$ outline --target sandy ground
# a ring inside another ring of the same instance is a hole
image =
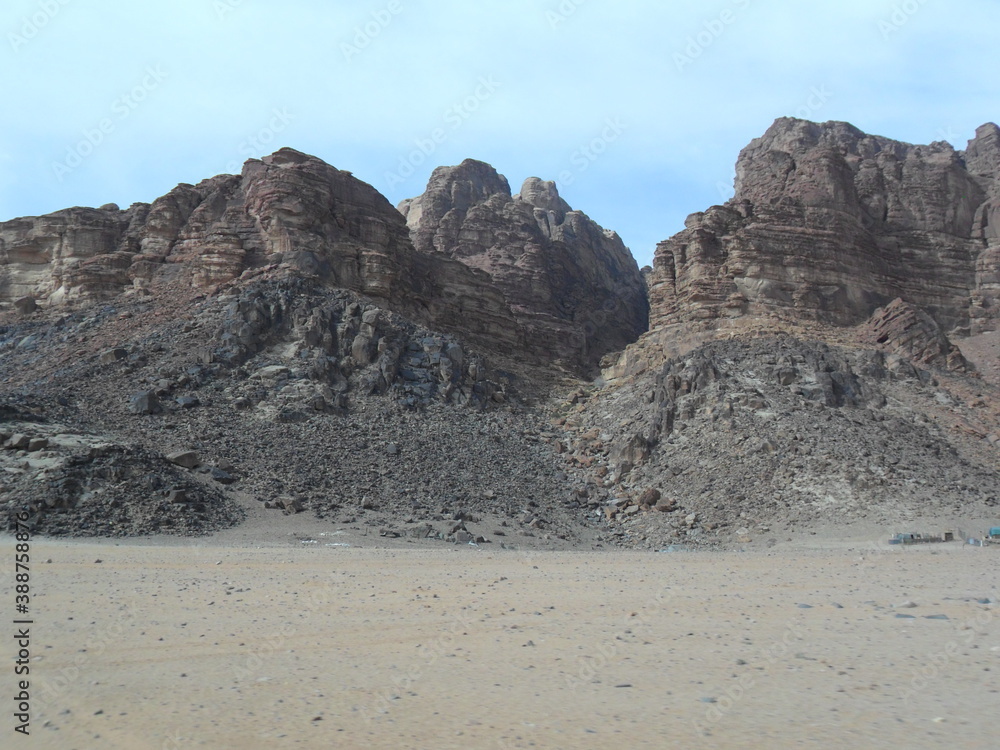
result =
[[[204,541],[125,543],[32,541],[31,737],[13,733],[13,670],[3,668],[3,748],[163,748],[600,748],[997,747],[997,708],[1000,704],[1000,550],[954,544],[900,549],[876,540],[819,544],[799,542],[741,553],[518,552],[472,548],[359,549],[335,538],[276,535],[266,547],[224,536]],[[13,613],[13,539],[2,538],[4,609]],[[14,640],[5,638],[1,651],[5,665],[16,659]]]

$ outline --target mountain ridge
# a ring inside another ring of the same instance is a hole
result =
[[[499,539],[526,546],[717,544],[825,524],[878,522],[993,512],[1000,489],[995,453],[1000,447],[1000,128],[984,124],[964,152],[942,143],[920,147],[865,134],[851,125],[781,118],[739,154],[736,197],[690,216],[684,230],[659,244],[653,268],[640,270],[619,236],[568,205],[553,183],[529,177],[517,193],[491,165],[473,160],[435,170],[424,193],[393,207],[376,189],[312,156],[287,148],[245,164],[243,172],[179,186],[151,204],[75,209],[0,223],[0,367],[5,371],[0,459],[9,472],[0,492],[9,513],[27,503],[41,530],[56,534],[189,533],[231,525],[258,502],[289,512],[310,511],[347,531],[375,528],[411,539]],[[188,480],[167,459],[194,453]]]

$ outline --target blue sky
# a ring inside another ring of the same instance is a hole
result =
[[[866,131],[912,142],[948,140],[962,149],[979,124],[1000,119],[1000,4],[994,0],[845,0],[808,3],[779,0],[644,1],[640,0],[378,0],[347,3],[321,0],[175,0],[159,3],[66,0],[7,0],[0,14],[0,220],[78,205],[151,201],[176,185],[239,169],[243,161],[288,146],[312,153],[374,185],[394,203],[422,192],[432,168],[471,157],[492,163],[516,190],[527,176],[559,180],[566,201],[622,236],[641,265],[650,262],[656,244],[682,228],[686,215],[729,198],[738,151],[782,115],[849,121]]]

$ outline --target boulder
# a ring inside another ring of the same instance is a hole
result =
[[[235,483],[236,479],[229,473],[217,467],[212,467],[209,472],[209,476],[215,481],[224,485],[229,485]]]
[[[656,506],[661,497],[661,492],[655,488],[648,488],[640,495],[637,501],[640,506],[649,506],[651,507]]]
[[[168,462],[186,469],[193,469],[198,467],[201,463],[198,455],[195,451],[178,451],[165,455]]]
[[[31,442],[30,436],[19,433],[15,433],[8,439],[6,447],[13,450],[28,450]]]
[[[33,438],[28,442],[27,449],[30,452],[36,452],[46,450],[49,446],[49,440],[46,438]]]
[[[16,311],[23,316],[29,315],[35,312],[39,309],[35,299],[33,297],[27,296],[14,300],[13,305]]]
[[[148,390],[134,394],[130,399],[128,407],[129,414],[137,415],[153,415],[161,413],[163,409],[155,391]]]
[[[183,504],[189,502],[189,497],[187,491],[184,489],[176,488],[169,491],[168,496],[168,502],[176,504]]]
[[[303,512],[304,506],[299,498],[291,496],[281,496],[276,501],[277,506],[283,509],[284,513],[287,515],[297,514]]]
[[[98,361],[102,364],[112,364],[124,360],[128,357],[128,350],[121,348],[115,348],[104,352],[100,356]]]

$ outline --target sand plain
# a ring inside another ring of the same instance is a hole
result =
[[[465,546],[362,548],[340,536],[278,533],[261,545],[246,537],[115,542],[32,540],[31,737],[13,733],[15,675],[6,667],[2,690],[8,701],[2,746],[67,750],[213,748],[764,748],[997,747],[996,709],[1000,706],[1000,551],[953,544],[899,549],[878,538],[822,543],[801,540],[764,549],[724,552],[521,552]],[[13,608],[13,538],[0,539],[6,565],[3,579]],[[11,638],[2,647],[5,665],[17,658]]]

